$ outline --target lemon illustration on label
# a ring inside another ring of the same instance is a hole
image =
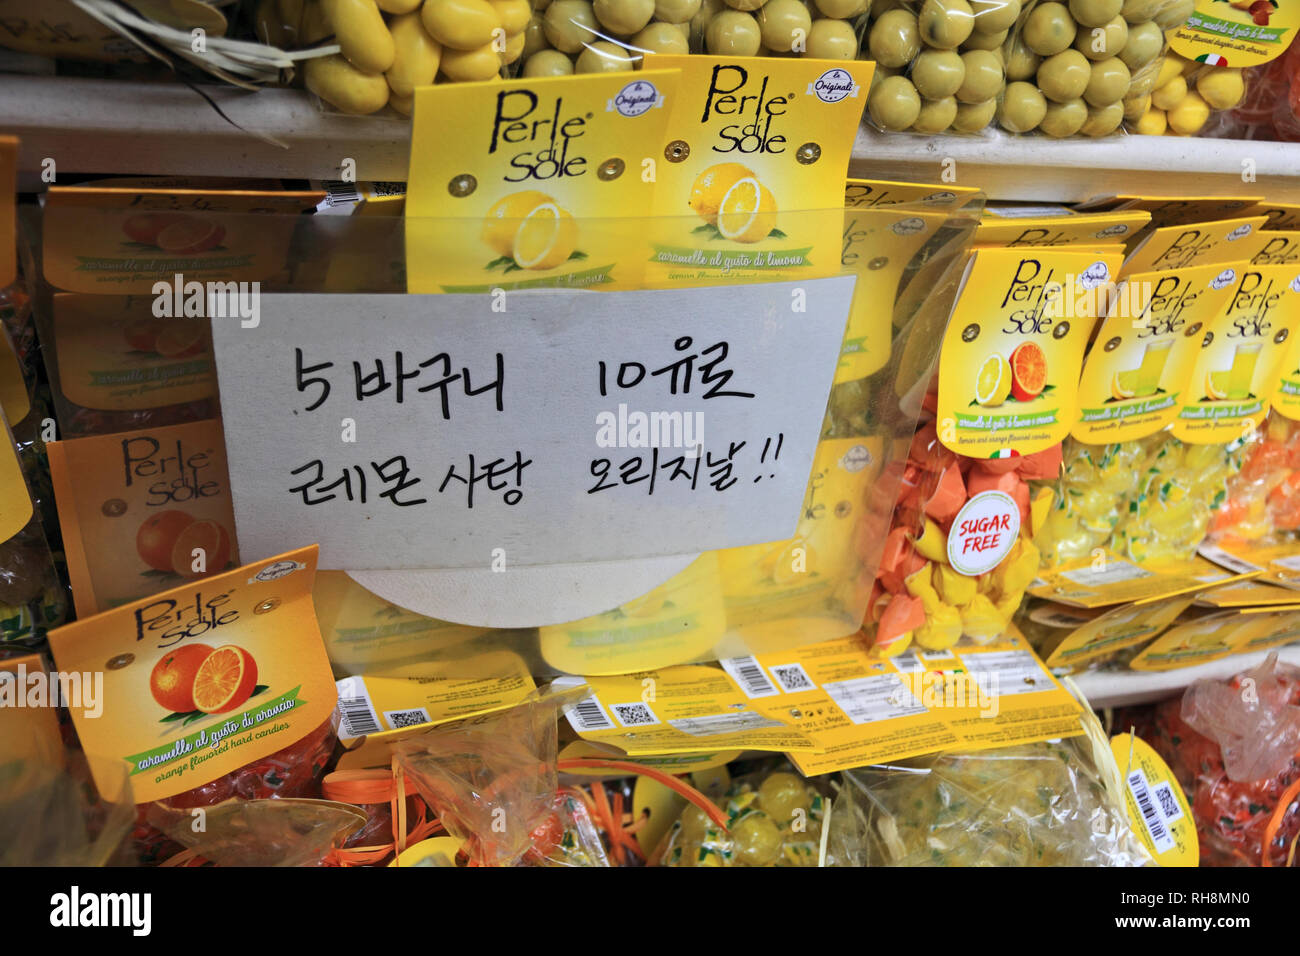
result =
[[[754,177],[753,171],[740,163],[721,163],[708,168],[699,175],[693,184],[688,202],[691,208],[695,212],[709,224],[716,224],[724,197],[739,180]]]
[[[736,163],[722,163],[710,167],[700,174],[693,184],[688,204],[708,224],[715,227],[722,238],[743,243],[754,243],[769,237],[776,227],[777,205],[773,195],[747,166]]]
[[[1205,386],[1206,397],[1210,400],[1215,401],[1225,400],[1228,396],[1228,389],[1229,371],[1208,371],[1206,375]]]
[[[747,177],[736,182],[726,194],[719,211],[717,226],[723,238],[739,242],[752,243],[767,238],[775,227],[777,208],[772,193],[755,178]]]
[[[1123,400],[1135,397],[1137,389],[1138,369],[1115,371],[1112,381],[1112,396],[1117,400]]]
[[[1002,355],[994,353],[988,356],[982,364],[976,379],[976,402],[981,406],[992,407],[1001,405],[1009,396],[1012,390],[1012,375],[1010,363]]]
[[[573,258],[580,258],[584,255],[577,251],[578,233],[576,221],[568,211],[559,207],[551,196],[532,190],[510,194],[493,205],[485,218],[480,238],[501,257],[488,266],[505,265],[507,273],[516,269],[531,270],[552,269]]]

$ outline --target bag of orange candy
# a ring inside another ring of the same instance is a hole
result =
[[[1300,669],[1280,662],[1275,651],[1260,665],[1226,680],[1202,680],[1192,684],[1180,698],[1118,714],[1117,725],[1126,727],[1131,724],[1169,763],[1189,799],[1199,835],[1201,866],[1295,866],[1300,838]]]
[[[905,651],[913,642],[924,651],[946,651],[964,638],[979,644],[989,643],[1004,634],[1039,566],[1039,552],[1032,542],[1033,531],[1045,518],[1051,495],[1032,497],[1028,481],[1057,478],[1061,465],[1060,445],[1026,456],[978,459],[958,455],[940,444],[933,419],[934,395],[927,396],[925,407],[931,414],[914,435],[903,472],[903,485],[884,548],[868,608],[868,618],[875,626],[875,651],[889,657]]]
[[[136,844],[142,862],[160,862],[185,846],[202,857],[208,842],[228,850],[228,835],[206,825],[219,815],[231,816],[231,804],[274,797],[319,797],[321,778],[335,748],[334,712],[337,691],[311,602],[318,548],[312,546],[181,586],[69,624],[50,633],[50,647],[60,673],[78,675],[93,692],[74,695],[67,703],[96,786],[106,801],[131,800],[138,808]]]
[[[1238,543],[1269,543],[1280,533],[1300,531],[1300,424],[1283,417],[1273,410],[1246,448],[1241,470],[1229,480],[1226,497],[1211,518],[1210,539],[1217,542]]]

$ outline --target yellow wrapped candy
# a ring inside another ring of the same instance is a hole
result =
[[[933,608],[927,607],[927,622],[913,633],[916,643],[924,649],[934,651],[945,650],[956,645],[961,638],[964,630],[963,616],[958,610],[946,604],[940,603]]]

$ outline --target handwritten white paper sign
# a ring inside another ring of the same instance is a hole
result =
[[[803,282],[647,292],[524,291],[486,295],[263,295],[255,328],[221,317],[212,319],[240,554],[274,554],[299,542],[320,542],[322,569],[473,568],[609,560],[685,553],[787,538],[794,533],[854,288],[852,276]]]

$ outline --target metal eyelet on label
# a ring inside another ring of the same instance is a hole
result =
[[[598,167],[597,174],[597,178],[602,181],[612,181],[620,177],[625,170],[625,164],[623,160],[618,158],[610,158],[604,162]]]
[[[262,602],[254,608],[254,614],[262,614],[270,612],[279,606],[281,602],[279,598],[271,598]]]
[[[666,159],[671,162],[678,163],[687,159],[690,154],[690,146],[684,141],[680,140],[676,140],[669,143],[665,148],[664,154]]]
[[[471,194],[477,189],[477,180],[473,175],[466,173],[453,177],[448,186],[448,191],[453,197],[462,198]]]
[[[124,668],[134,662],[136,655],[129,653],[125,653],[109,659],[105,665],[105,669],[110,670],[116,670]]]
[[[821,148],[818,143],[809,142],[800,146],[796,152],[796,158],[797,162],[803,165],[811,165],[818,161],[822,152]]]

